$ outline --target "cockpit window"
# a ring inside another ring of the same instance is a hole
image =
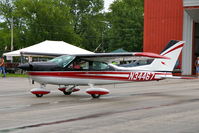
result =
[[[110,70],[110,66],[108,64],[101,62],[94,61],[90,61],[82,59],[75,59],[71,64],[66,67],[70,70],[79,71],[95,71],[106,70]]]
[[[140,60],[132,61],[131,63],[127,64],[122,64],[118,66],[125,67],[134,67],[139,66],[148,65],[152,63],[154,59],[149,59],[145,60]]]
[[[151,64],[152,63],[154,59],[149,59],[145,60],[138,60],[133,63],[135,66],[139,66]]]
[[[78,60],[74,60],[68,67],[69,69],[74,70],[88,70],[89,68],[89,62],[84,60],[76,59]]]
[[[63,55],[65,56],[61,56],[53,59],[48,62],[52,62],[57,64],[57,65],[64,68],[65,67],[75,58],[75,56]]]
[[[92,69],[95,70],[108,70],[109,69],[109,65],[105,63],[101,62],[93,62],[92,65]]]

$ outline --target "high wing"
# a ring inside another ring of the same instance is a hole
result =
[[[102,53],[86,54],[75,54],[71,56],[75,56],[82,59],[93,61],[98,61],[109,62],[114,61],[131,60],[142,60],[158,58],[163,59],[170,59],[170,58],[165,56],[153,53],[147,52],[128,52],[124,53]],[[61,56],[61,54],[53,54],[49,53],[49,54],[40,53],[24,52],[20,54],[24,55],[35,56],[39,56],[54,57]]]
[[[37,56],[42,57],[57,57],[62,55],[64,54],[59,54],[47,53],[33,52],[20,52],[21,56],[34,56],[32,57],[36,56],[39,57]]]
[[[101,53],[89,54],[85,54],[73,55],[82,59],[93,61],[97,61],[108,62],[114,61],[131,60],[142,60],[158,58],[163,59],[171,59],[169,58],[168,57],[153,53],[145,52],[132,52],[134,53],[129,52],[127,53]]]

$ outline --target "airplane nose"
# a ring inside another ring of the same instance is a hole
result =
[[[25,63],[27,64],[22,64],[17,67],[23,70],[27,70],[27,71],[31,70],[33,66],[29,63]]]
[[[32,62],[30,63],[22,64],[17,67],[23,70],[30,71],[52,71],[59,70],[63,70],[63,68],[60,68],[57,64],[49,62]]]

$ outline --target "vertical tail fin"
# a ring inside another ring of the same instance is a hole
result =
[[[161,55],[171,58],[167,60],[168,59],[156,59],[149,65],[154,69],[152,70],[161,71],[173,71],[175,65],[181,52],[184,45],[185,41],[181,41],[171,40],[167,45],[163,51],[162,51],[160,55]]]

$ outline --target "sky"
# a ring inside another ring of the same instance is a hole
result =
[[[107,12],[110,4],[115,0],[104,0],[105,12]]]

